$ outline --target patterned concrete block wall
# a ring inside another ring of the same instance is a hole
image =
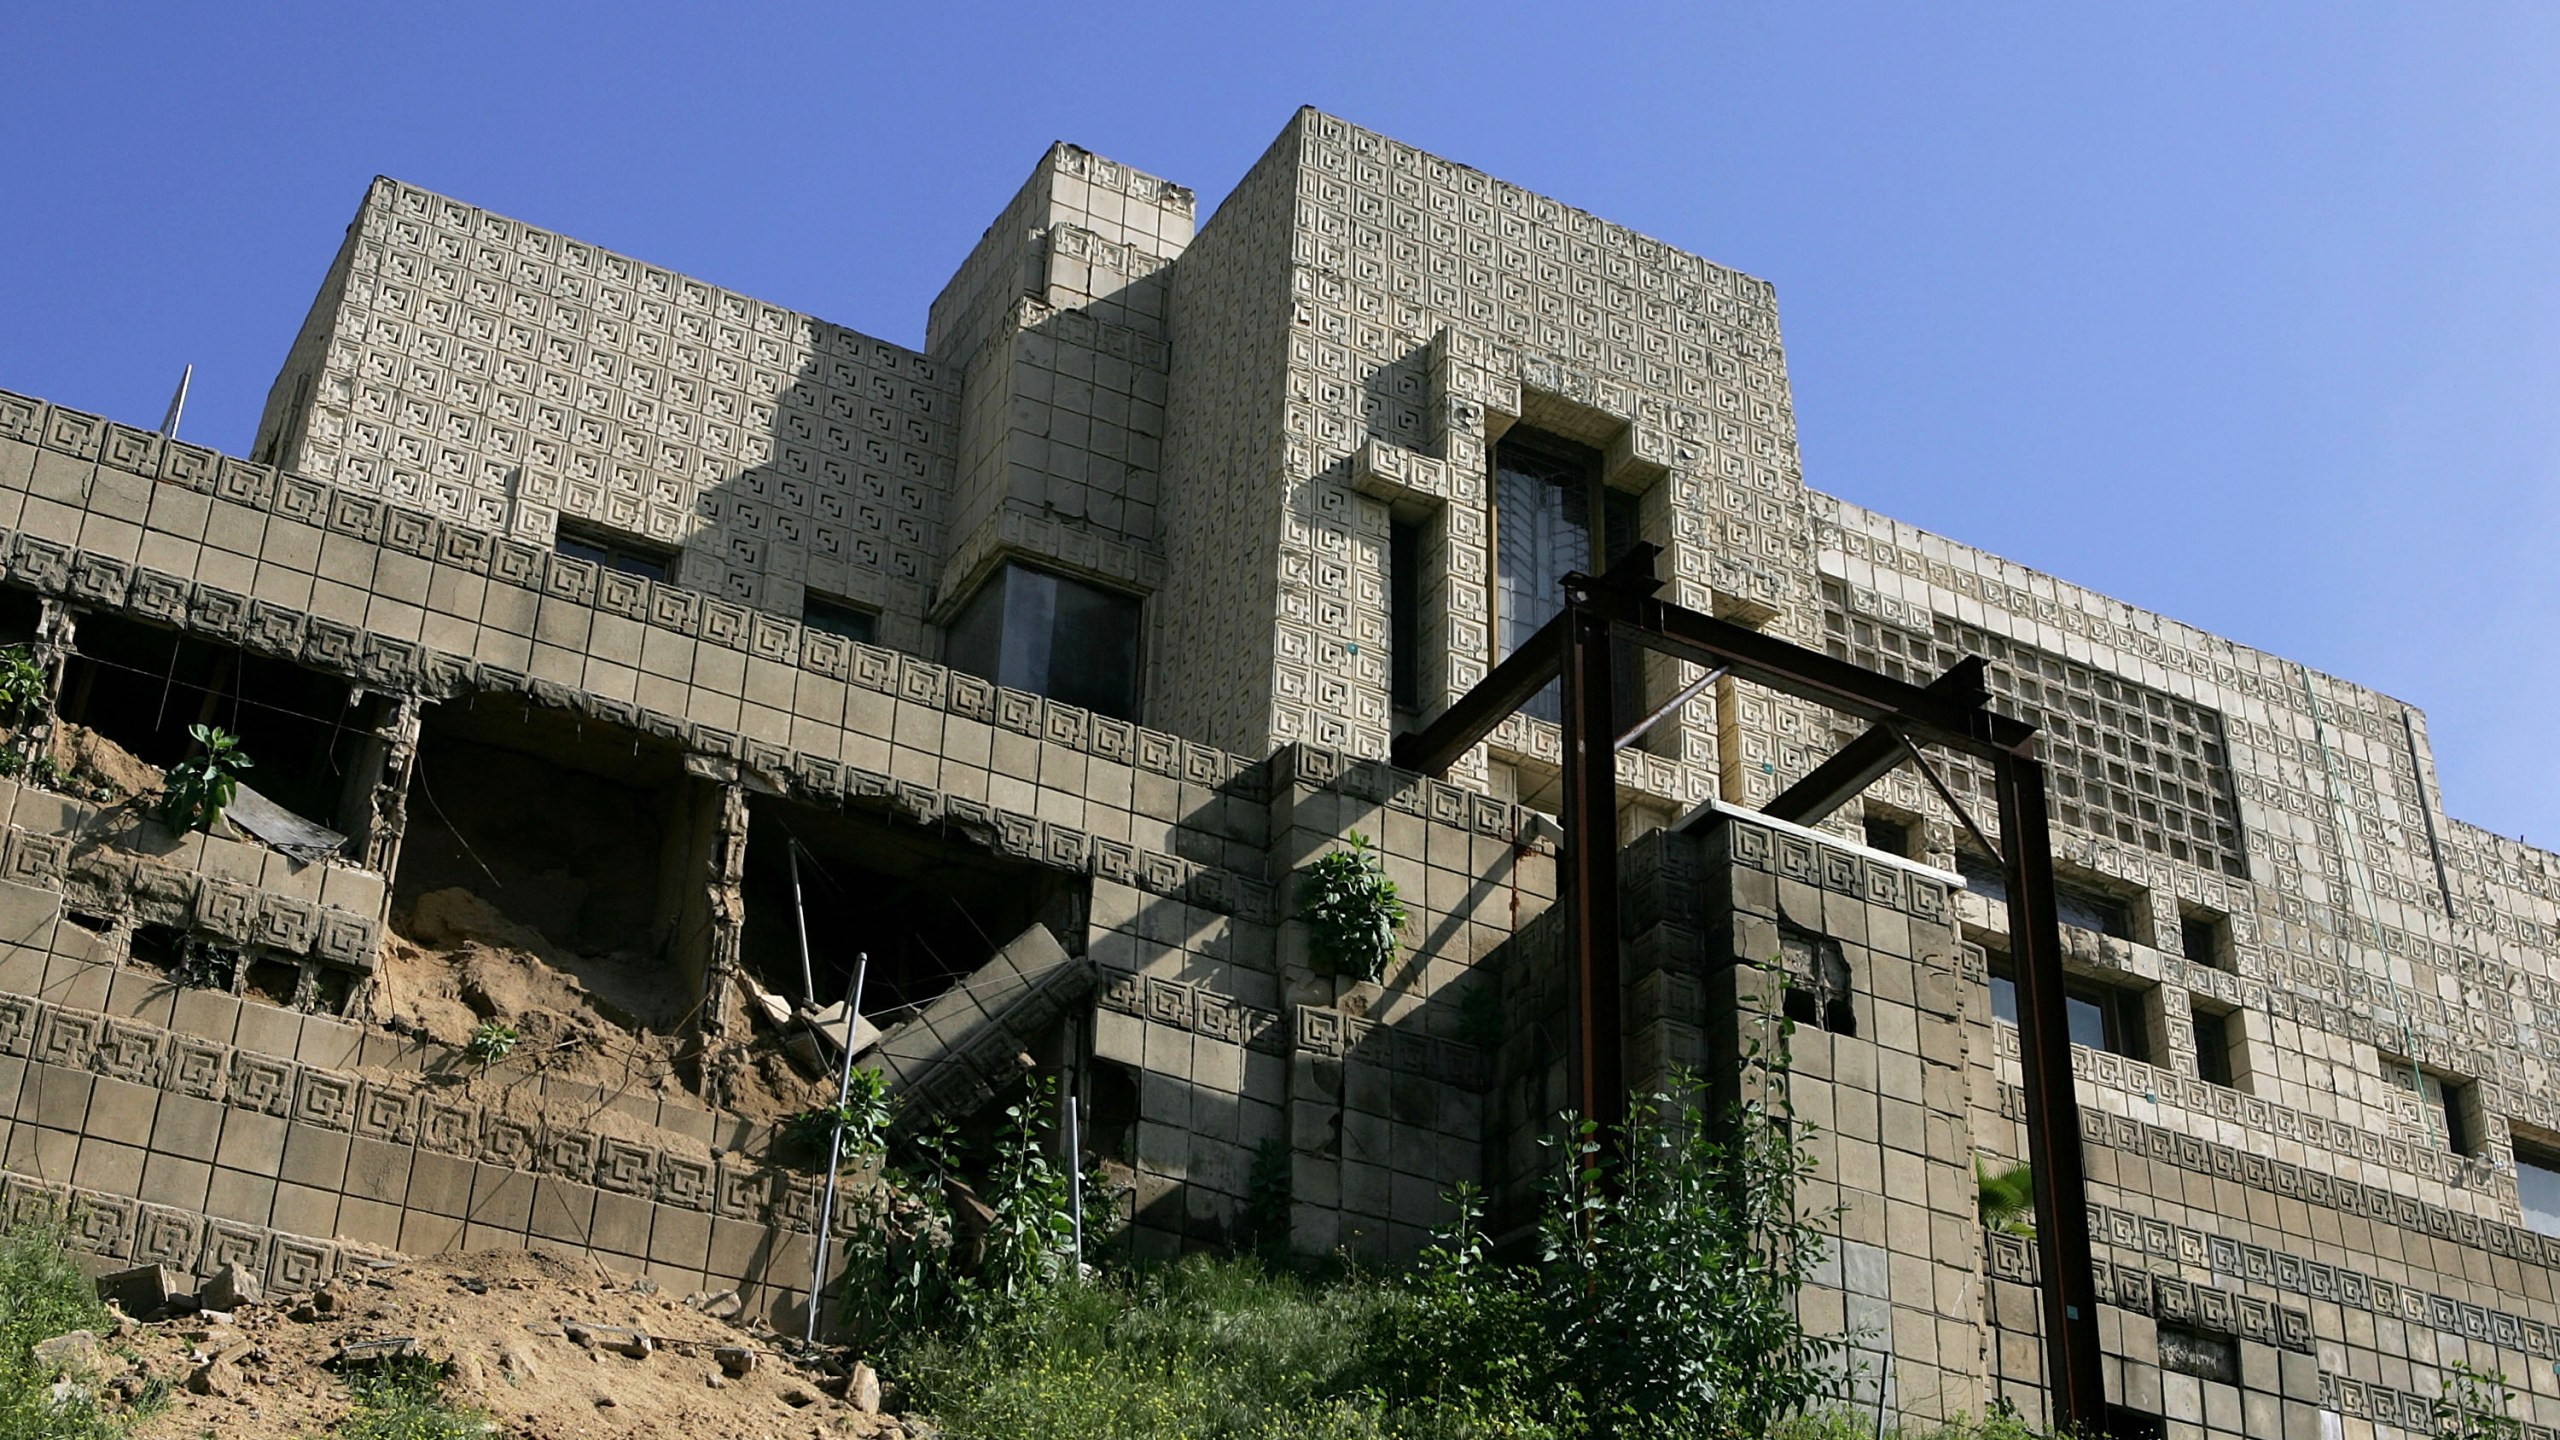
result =
[[[675,578],[691,587],[797,618],[805,591],[850,601],[881,613],[883,639],[915,648],[927,641],[922,619],[940,576],[958,404],[956,378],[923,355],[384,178],[375,182],[269,402],[257,452],[283,468],[543,546],[564,517],[681,551]]]

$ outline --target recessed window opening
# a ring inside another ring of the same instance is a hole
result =
[[[874,644],[877,630],[877,616],[872,612],[841,601],[813,593],[804,594],[802,620],[805,628],[835,635],[860,644]]]
[[[2519,1200],[2524,1225],[2545,1234],[2560,1235],[2560,1138],[2540,1135],[2530,1139],[2518,1134],[2513,1142]]]
[[[2199,1004],[2191,1007],[2191,1020],[2199,1077],[2209,1083],[2234,1088],[2238,1074],[2234,1059],[2238,1028],[2229,1014]]]
[[[843,1000],[858,955],[869,955],[862,1012],[883,1029],[969,976],[1052,908],[1066,882],[1061,873],[990,853],[975,846],[873,816],[819,809],[762,796],[750,798],[745,890],[744,961],[769,992],[798,1000],[803,991],[792,879],[793,843],[799,843],[799,902],[804,905],[816,1004],[821,1008]],[[1060,931],[1059,940],[1073,945],[1079,937]]]
[[[2237,1384],[2239,1380],[2238,1344],[2232,1337],[2192,1327],[2162,1321],[2156,1331],[2160,1366],[2165,1370],[2223,1384]]]
[[[41,599],[34,593],[11,586],[0,585],[0,646],[27,644],[34,640],[42,613]]]
[[[672,575],[676,552],[670,547],[626,533],[565,519],[561,521],[555,539],[555,550],[564,556],[593,563],[608,569],[663,583]]]
[[[299,963],[271,957],[251,958],[242,981],[243,991],[246,996],[278,1008],[293,1008],[300,993],[303,969]]]
[[[2409,1060],[2384,1054],[2380,1056],[2385,1076],[2394,1086],[2407,1092],[2414,1087],[2427,1114],[2421,1118],[2452,1155],[2475,1155],[2481,1128],[2474,1113],[2476,1106],[2475,1089],[2469,1081],[2414,1064]]]
[[[1571,572],[1599,574],[1641,539],[1639,497],[1604,484],[1600,451],[1517,425],[1498,441],[1493,452],[1497,626],[1501,655],[1507,657],[1562,610],[1562,579]],[[1620,731],[1643,717],[1640,647],[1622,643],[1614,646],[1614,719]],[[1561,722],[1561,682],[1547,686],[1522,709],[1538,719]]]
[[[1388,566],[1390,691],[1392,704],[1398,709],[1418,712],[1421,708],[1421,576],[1423,527],[1420,522],[1392,518],[1389,529]]]
[[[2234,969],[2228,917],[2209,911],[2187,907],[2181,911],[2180,924],[2181,945],[2190,963],[2226,970]]]
[[[1116,719],[1137,719],[1140,602],[1137,598],[1019,564],[1007,563],[990,575],[962,610],[948,631],[946,658],[955,667],[1012,688],[1045,695]]]
[[[2068,976],[2065,982],[2065,1012],[2071,1043],[2139,1060],[2147,1060],[2148,1046],[2142,992]],[[1991,951],[1987,954],[1991,1005],[1995,1020],[2014,1025],[2019,1023],[2020,994],[2014,966],[2007,952]]]
[[[1871,811],[1862,820],[1864,842],[1870,849],[1905,858],[1915,858],[1918,845],[1916,824],[1909,820]]]
[[[343,832],[361,812],[371,788],[359,765],[376,718],[376,705],[342,679],[300,664],[206,641],[120,616],[93,614],[78,618],[75,653],[66,664],[60,709],[62,720],[112,742],[134,760],[164,771],[198,752],[190,727],[202,723],[232,733],[251,762],[242,782],[298,816]],[[114,769],[137,781],[120,759],[102,751],[80,759],[112,782]],[[76,756],[84,738],[66,733],[64,746]]]

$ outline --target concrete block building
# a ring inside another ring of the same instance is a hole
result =
[[[879,1063],[918,1110],[965,1118],[1033,1063],[1075,1073],[1086,1137],[1126,1180],[1127,1242],[1143,1257],[1237,1242],[1249,1215],[1283,1214],[1293,1247],[1392,1260],[1416,1248],[1466,1182],[1516,1208],[1557,1105],[1556,710],[1542,697],[1440,778],[1394,770],[1390,740],[1439,713],[1557,609],[1559,579],[1645,541],[1662,547],[1670,599],[1914,681],[1981,655],[2000,707],[2044,729],[2111,1400],[2174,1435],[2344,1440],[2422,1430],[2454,1364],[2504,1372],[2536,1440],[2560,1430],[2560,1019],[2553,858],[2444,814],[2424,716],[2406,704],[1892,520],[1806,484],[1771,285],[1324,114],[1304,110],[1205,221],[1185,188],[1062,144],[1043,157],[934,304],[918,352],[386,179],[368,189],[242,457],[0,392],[0,630],[48,679],[17,733],[79,724],[164,767],[200,718],[242,734],[282,825],[181,833],[21,762],[0,790],[0,1162],[11,1207],[72,1201],[102,1255],[203,1270],[238,1259],[291,1286],[377,1250],[559,1246],[787,1318],[802,1303],[819,1192],[743,1107],[771,996],[831,1000],[867,953]],[[1712,682],[1620,754],[1630,1080],[1715,1064],[1749,1028],[1793,1017],[1791,1106],[1818,1131],[1818,1201],[1842,1207],[1838,1255],[1806,1305],[1867,1357],[1852,1399],[1913,1420],[2044,1403],[2031,1245],[1979,1220],[1974,1174],[2022,1156],[2017,1041],[1998,879],[1938,794],[1905,769],[1815,831],[1755,811],[1861,727],[1730,678]],[[377,1024],[377,969],[426,896],[459,887],[620,986],[633,1025],[679,1045],[677,1084],[643,1091],[517,1066],[495,1087],[449,1047]],[[1412,906],[1397,962],[1376,983],[1317,973],[1292,877],[1359,832]],[[1650,714],[1703,676],[1652,658],[1618,676],[1626,713]],[[807,891],[813,972],[801,978],[793,936],[798,856],[842,887]],[[1988,810],[1987,779],[1950,761],[1953,794]],[[222,983],[179,983],[209,953]]]

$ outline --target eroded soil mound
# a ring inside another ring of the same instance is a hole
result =
[[[111,1394],[141,1394],[153,1376],[166,1385],[172,1403],[134,1432],[144,1440],[194,1440],[203,1436],[266,1440],[329,1434],[349,1416],[344,1356],[408,1348],[450,1368],[443,1394],[452,1405],[485,1411],[497,1435],[533,1440],[604,1436],[762,1440],[766,1437],[899,1437],[912,1433],[898,1419],[848,1404],[846,1362],[798,1363],[772,1335],[751,1332],[594,1264],[526,1251],[446,1255],[340,1278],[318,1295],[136,1326],[108,1352],[129,1346],[136,1359],[111,1358],[98,1378]]]
[[[392,921],[374,976],[370,1017],[390,1030],[466,1049],[484,1024],[494,1022],[515,1032],[503,1067],[596,1086],[609,1093],[686,1093],[678,1066],[691,1010],[673,968],[625,954],[589,955],[568,952],[467,889],[449,888],[428,892]],[[823,1087],[796,1072],[762,1035],[730,1098],[733,1112],[761,1121],[794,1114],[821,1101]]]

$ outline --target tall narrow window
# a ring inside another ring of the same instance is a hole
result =
[[[1391,520],[1389,538],[1389,647],[1391,699],[1396,709],[1421,710],[1421,584],[1422,526],[1418,522]]]
[[[2519,1201],[2526,1226],[2548,1235],[2560,1235],[2560,1149],[2518,1138],[2514,1145]]]
[[[2197,1005],[2190,1009],[2199,1077],[2209,1083],[2230,1088],[2235,1082],[2235,1068],[2232,1062],[2233,1034],[2228,1014]]]
[[[1575,571],[1598,574],[1640,539],[1637,497],[1605,486],[1599,451],[1546,434],[1515,428],[1494,447],[1494,472],[1498,629],[1501,656],[1508,656],[1562,610],[1562,578]],[[1613,709],[1620,727],[1633,723],[1639,699],[1640,658],[1634,645],[1618,645]],[[1561,719],[1561,686],[1551,684],[1523,708],[1528,714],[1553,722]]]

